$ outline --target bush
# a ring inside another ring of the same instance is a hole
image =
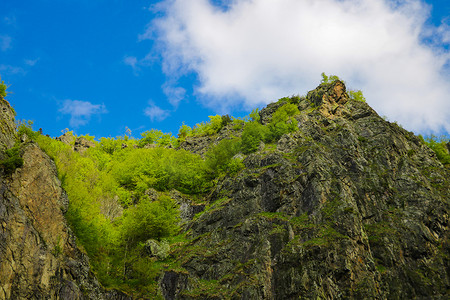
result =
[[[266,140],[270,133],[269,129],[265,126],[255,121],[245,124],[244,130],[242,134],[241,146],[241,150],[244,154],[248,154],[257,151],[262,140]]]
[[[22,167],[24,162],[21,156],[21,154],[20,145],[17,145],[12,148],[5,151],[7,157],[5,160],[1,160],[0,162],[0,166],[2,166],[6,174],[12,174],[17,168]]]
[[[450,153],[447,144],[450,140],[446,137],[441,137],[439,138],[433,135],[432,135],[424,140],[428,147],[432,149],[436,154],[436,155],[443,165],[450,166]]]
[[[268,125],[270,131],[270,135],[268,141],[277,141],[284,134],[296,131],[298,127],[298,121],[294,117],[295,115],[300,113],[297,106],[294,104],[289,103],[280,107],[273,115],[271,121]]]
[[[351,100],[355,101],[366,102],[366,100],[361,90],[349,90],[348,93]]]
[[[338,76],[334,75],[327,76],[323,71],[321,74],[322,78],[321,83],[326,84],[332,83],[336,81],[342,81]]]
[[[177,145],[177,141],[175,137],[173,137],[171,133],[164,133],[160,130],[152,129],[152,130],[141,133],[142,139],[140,139],[138,145],[139,147],[143,147],[148,144],[154,144],[162,146],[170,146],[174,147]]]
[[[178,220],[178,213],[174,201],[169,197],[162,195],[157,201],[152,201],[147,197],[142,199],[139,204],[128,209],[125,213],[122,220],[122,241],[129,246],[133,247],[139,242],[144,242],[149,239],[155,239],[160,240],[161,238],[168,237],[177,233],[179,229],[177,224]]]
[[[3,83],[5,82],[1,80],[1,76],[0,79],[0,95],[3,99],[4,98],[7,96],[7,92],[6,91],[7,87],[5,83]]]
[[[209,149],[206,155],[206,164],[209,169],[212,173],[217,175],[223,173],[234,173],[240,170],[242,166],[239,160],[233,158],[240,150],[240,141],[237,139],[224,139],[215,146]]]
[[[29,139],[34,140],[40,135],[38,132],[33,131],[32,127],[33,123],[33,121],[29,120],[28,121],[24,120],[20,121],[19,120],[18,125],[17,134],[19,138],[23,136],[24,134],[28,136]]]

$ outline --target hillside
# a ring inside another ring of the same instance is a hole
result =
[[[446,160],[450,147],[440,144],[438,155],[427,146],[423,139],[382,118],[356,95],[346,91],[343,81],[335,80],[321,85],[304,96],[283,98],[244,119],[217,116],[193,128],[182,125],[178,138],[155,131],[145,132],[140,140],[127,136],[96,140],[88,136],[76,137],[70,131],[57,139],[40,135],[24,123],[16,131],[10,106],[4,99],[0,99],[2,107],[0,149],[2,188],[0,207],[1,234],[0,239],[0,298],[98,299],[299,299],[373,298],[378,299],[446,299],[450,291],[449,250],[450,169]]]

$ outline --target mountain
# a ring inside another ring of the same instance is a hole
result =
[[[121,206],[123,217],[111,217],[111,223],[118,227],[139,215],[140,201],[149,201],[150,205],[164,195],[173,199],[181,216],[179,242],[169,240],[170,248],[160,249],[164,241],[134,234],[135,239],[126,239],[142,245],[137,255],[151,257],[143,268],[159,267],[154,276],[156,290],[139,293],[127,290],[128,296],[115,290],[105,291],[90,270],[87,255],[77,247],[77,241],[66,222],[68,199],[57,176],[55,165],[39,147],[25,136],[17,137],[9,104],[2,99],[1,141],[3,162],[18,155],[15,168],[1,168],[0,221],[2,228],[0,239],[0,297],[7,299],[25,298],[74,299],[123,299],[129,298],[197,299],[448,299],[450,290],[449,246],[450,171],[421,138],[393,123],[386,121],[364,102],[352,99],[343,82],[337,80],[330,83],[323,83],[304,97],[283,98],[252,115],[253,121],[230,123],[231,119],[207,134],[188,134],[179,138],[176,151],[169,142],[159,146],[151,139],[135,146],[141,156],[164,147],[157,155],[169,155],[175,162],[178,154],[190,159],[190,165],[197,166],[197,161],[184,153],[194,153],[213,168],[207,174],[217,174],[203,186],[205,180],[192,184],[166,178],[164,187],[153,177],[143,193],[132,192],[131,202]],[[123,278],[136,280],[139,266],[124,260]],[[18,152],[11,151],[17,139],[21,140]],[[223,164],[213,159],[233,155]],[[120,154],[124,165],[131,165],[124,154]],[[130,151],[125,143],[115,151]],[[131,189],[130,182],[118,180],[127,189]],[[87,149],[106,147],[85,144]]]

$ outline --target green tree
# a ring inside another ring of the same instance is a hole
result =
[[[266,140],[269,135],[270,137],[270,132],[268,128],[258,122],[254,121],[245,125],[241,140],[241,149],[244,154],[248,154],[257,151],[261,141]]]
[[[6,93],[7,85],[3,82],[5,81],[1,80],[1,75],[0,77],[0,95],[3,99],[4,98],[7,96],[7,91]]]
[[[206,165],[211,172],[216,175],[223,173],[233,173],[238,171],[243,167],[241,161],[236,158],[232,158],[240,151],[241,145],[239,139],[223,139],[215,146],[210,148],[206,154]]]
[[[294,104],[289,103],[284,105],[277,109],[277,111],[273,115],[268,127],[270,131],[270,134],[268,138],[269,141],[276,141],[284,134],[296,131],[298,128],[298,122],[294,116],[300,113],[297,106]]]
[[[173,200],[167,196],[161,195],[157,201],[151,201],[148,197],[144,198],[135,206],[130,208],[124,213],[121,230],[122,234],[122,241],[129,246],[134,246],[139,242],[144,242],[149,239],[159,239],[168,237],[177,233],[179,229],[177,224],[178,220],[178,212],[175,204]]]

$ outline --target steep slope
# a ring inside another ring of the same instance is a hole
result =
[[[105,292],[101,287],[90,270],[88,258],[84,253],[77,248],[74,237],[66,223],[64,216],[68,203],[67,197],[59,182],[54,164],[46,154],[42,152],[36,144],[24,141],[20,146],[20,155],[23,160],[23,166],[13,170],[12,174],[5,172],[5,168],[0,166],[0,299],[128,299],[122,293],[115,291]],[[2,131],[0,137],[0,158],[6,157],[5,150],[12,147],[16,140],[16,133],[13,113],[8,103],[0,97],[0,102],[2,111],[0,122]]]
[[[296,299],[300,298],[325,299],[353,298],[398,299],[447,299],[449,291],[449,186],[450,172],[436,158],[435,154],[417,137],[398,126],[382,119],[366,103],[349,100],[344,83],[337,81],[331,84],[323,84],[303,98],[295,100],[300,112],[296,117],[299,129],[293,133],[284,135],[277,143],[276,148],[262,145],[259,151],[246,157],[244,163],[246,168],[236,175],[222,178],[208,198],[208,208],[187,225],[187,236],[192,240],[172,254],[176,261],[163,275],[160,282],[161,291],[166,299]],[[261,123],[267,124],[276,110],[286,102],[277,102],[260,111]],[[191,141],[190,145],[203,145],[202,141]]]

